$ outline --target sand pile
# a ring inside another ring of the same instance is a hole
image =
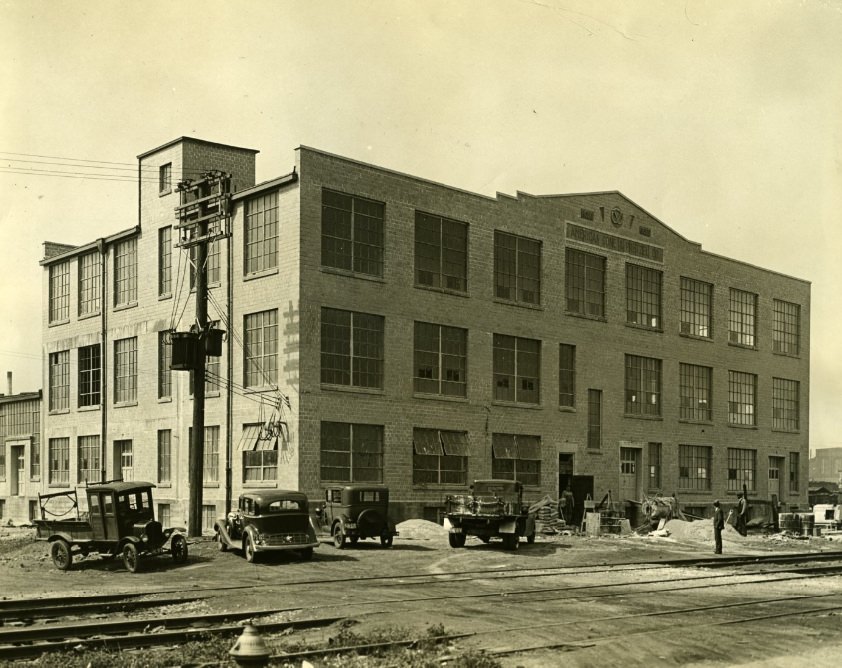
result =
[[[432,539],[446,536],[447,530],[442,526],[434,522],[421,519],[410,519],[398,524],[396,528],[399,532],[399,539],[423,539]]]
[[[677,519],[672,519],[666,523],[665,528],[670,531],[670,537],[682,541],[707,542],[713,542],[713,527],[712,520],[699,520],[690,522]],[[742,538],[731,525],[727,524],[722,532],[723,540],[736,539],[742,540]]]

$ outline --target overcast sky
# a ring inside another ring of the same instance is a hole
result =
[[[44,240],[81,244],[136,224],[136,182],[16,172],[35,169],[106,175],[133,174],[138,154],[182,135],[258,149],[258,181],[290,172],[296,147],[303,144],[483,194],[526,192],[536,194],[618,190],[704,249],[812,282],[810,448],[841,446],[842,360],[839,341],[842,273],[842,0],[707,2],[603,2],[556,0],[285,2],[157,2],[0,0],[0,391],[5,392],[5,371],[14,371],[16,392],[40,389],[40,291]],[[78,160],[100,161],[105,170],[82,169]]]

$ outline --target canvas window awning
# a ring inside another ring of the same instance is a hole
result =
[[[441,431],[440,435],[445,454],[451,456],[468,456],[469,452],[469,446],[468,437],[466,432],[447,431]]]
[[[492,448],[493,456],[497,459],[518,459],[518,450],[514,435],[506,434],[493,434],[492,443]]]
[[[265,430],[263,425],[259,424],[245,425],[238,445],[238,450],[243,451],[268,450],[277,450],[278,446],[278,434]]]
[[[438,430],[422,429],[416,429],[413,433],[413,442],[415,454],[424,455],[437,455],[439,456],[443,454],[442,446]]]

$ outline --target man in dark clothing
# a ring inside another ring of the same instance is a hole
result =
[[[568,525],[573,525],[573,520],[574,498],[569,482],[561,494],[561,498],[559,504],[559,513]]]
[[[719,500],[715,500],[714,503],[713,523],[715,546],[715,554],[722,554],[722,532],[725,524],[722,509],[721,510]]]
[[[747,529],[746,525],[747,521],[747,501],[744,493],[739,493],[736,513],[737,514],[735,528],[743,536],[747,536]]]

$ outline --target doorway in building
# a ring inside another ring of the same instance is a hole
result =
[[[10,449],[11,459],[12,464],[10,472],[10,478],[9,492],[10,496],[25,496],[25,490],[26,469],[25,462],[25,445],[12,445]]]
[[[784,470],[784,457],[769,456],[769,460],[768,487],[769,498],[781,499],[781,487],[780,483],[781,477],[781,471]]]
[[[573,526],[581,527],[584,511],[584,502],[586,498],[594,499],[594,476],[573,475],[571,478],[571,490],[574,496]]]
[[[559,453],[558,458],[558,496],[561,497],[561,494],[568,484],[572,484],[573,472],[573,453]]]
[[[629,501],[640,501],[640,494],[641,448],[620,447],[620,484],[619,495],[617,500],[626,513],[626,516],[634,526],[637,522],[637,505]]]

